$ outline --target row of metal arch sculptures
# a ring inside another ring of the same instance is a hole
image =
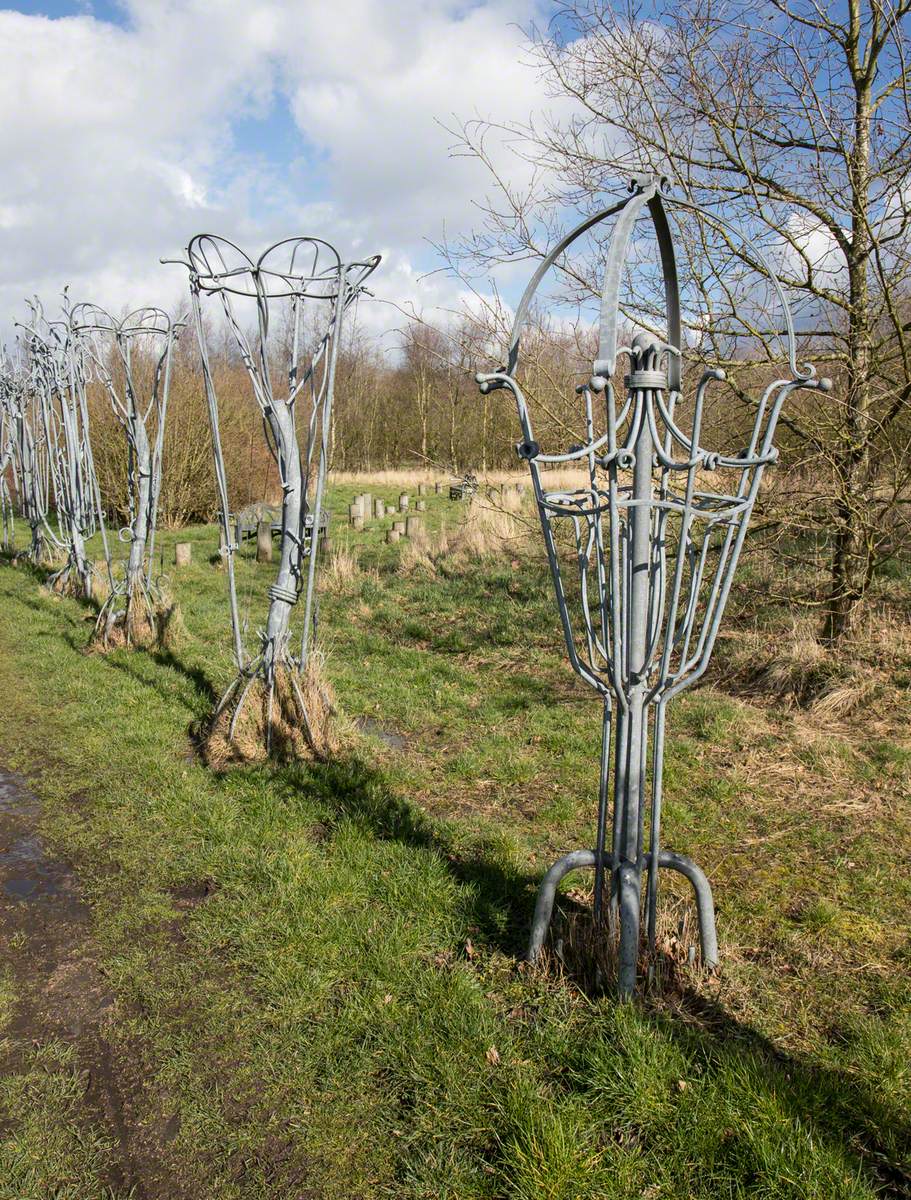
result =
[[[331,743],[331,705],[313,653],[319,527],[324,506],[336,371],[345,317],[380,258],[345,262],[328,242],[312,237],[286,238],[253,261],[227,239],[201,234],[190,241],[185,260],[209,417],[223,557],[227,572],[236,674],[208,723],[203,745],[213,764],[326,753]],[[65,293],[61,318],[48,321],[37,299],[21,324],[16,357],[5,356],[0,374],[0,496],[5,544],[11,550],[14,507],[31,532],[24,556],[37,565],[51,563],[50,587],[89,601],[102,592],[93,641],[100,648],[161,645],[175,611],[153,560],[174,346],[187,323],[158,308],[141,308],[118,319],[94,304],[71,304]],[[231,520],[217,391],[208,353],[206,307],[214,301],[246,371],[281,488],[281,523],[278,570],[268,592],[268,615],[254,647],[247,645],[235,578],[236,526]],[[126,438],[127,524],[111,532],[93,456],[88,388],[94,383],[105,392]],[[105,563],[99,571],[85,547],[96,532],[101,534]],[[129,547],[122,569],[115,569],[118,541]],[[298,605],[303,618],[295,635],[292,615]]]
[[[659,868],[682,872],[695,890],[703,963],[717,962],[714,910],[708,880],[695,862],[664,847],[660,836],[667,704],[701,677],[708,665],[764,471],[777,458],[773,440],[781,408],[795,388],[829,390],[812,366],[798,364],[795,330],[786,299],[769,263],[766,276],[780,305],[787,362],[750,403],[750,436],[738,450],[710,450],[702,444],[706,396],[726,372],[705,364],[690,395],[683,390],[684,343],[675,251],[667,216],[668,204],[693,205],[665,196],[659,178],[635,179],[626,199],[586,218],[544,257],[518,305],[504,366],[476,377],[483,393],[505,388],[516,402],[521,435],[516,452],[528,465],[565,645],[572,667],[599,697],[603,716],[595,845],[565,854],[547,873],[539,892],[528,953],[534,961],[543,947],[559,882],[569,871],[591,867],[595,871],[594,916],[617,943],[619,992],[632,994],[640,959],[643,909],[648,946],[655,947]],[[273,757],[328,750],[328,704],[312,654],[319,525],[324,506],[336,368],[345,317],[380,258],[346,261],[325,241],[305,236],[281,241],[254,261],[227,240],[202,234],[190,241],[185,258],[213,443],[215,477],[232,620],[236,674],[214,712],[208,733],[216,762],[229,760],[250,739]],[[92,305],[65,306],[62,320],[48,323],[36,304],[23,328],[22,353],[0,375],[4,520],[10,504],[7,475],[31,532],[30,557],[39,562],[48,543],[63,553],[52,584],[90,598],[93,582],[83,543],[98,528],[104,536],[110,593],[98,615],[97,635],[105,644],[161,634],[162,604],[151,569],[171,352],[182,326],[157,309],[142,309],[118,322]],[[234,571],[235,544],[221,441],[218,393],[208,354],[206,307],[216,304],[247,371],[282,490],[281,547],[266,622],[253,649],[244,643]],[[611,219],[614,223],[604,262],[597,353],[587,378],[575,388],[578,411],[573,444],[551,450],[540,445],[520,370],[521,336],[544,279],[582,234]],[[123,579],[115,582],[92,456],[84,391],[91,374],[105,386],[128,439],[130,471],[129,563]],[[620,281],[639,219],[648,217],[659,254],[665,309],[664,328],[645,325],[621,346]],[[578,468],[578,487],[549,487],[548,467]],[[154,369],[137,378],[136,347],[155,345]],[[301,622],[292,641],[292,615],[300,604]]]

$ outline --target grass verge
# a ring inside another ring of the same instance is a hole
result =
[[[28,572],[0,567],[0,688],[12,701],[1,737],[6,760],[31,774],[44,805],[43,835],[75,864],[117,1010],[107,1029],[113,1052],[142,1078],[130,1119],[167,1130],[160,1150],[187,1198],[413,1197],[505,1200],[727,1197],[838,1200],[911,1195],[909,904],[907,708],[890,704],[838,722],[725,691],[722,680],[680,702],[672,727],[666,783],[669,842],[705,864],[715,884],[725,970],[717,983],[694,977],[633,1007],[583,992],[569,975],[531,974],[517,964],[538,877],[556,852],[590,841],[598,712],[564,666],[545,579],[535,559],[508,555],[407,573],[378,528],[350,540],[358,559],[322,597],[320,636],[341,710],[397,733],[404,748],[362,737],[332,763],[211,773],[196,760],[186,736],[231,676],[223,577],[212,564],[213,529],[180,532],[194,544],[194,564],[170,578],[188,630],[179,650],[85,655],[89,611],[41,590]],[[26,1196],[91,1196],[103,1134],[88,1159],[50,1154],[54,1137],[76,1138],[78,1098],[66,1092],[67,1061],[55,1060],[56,1096],[34,1089],[44,1066],[23,1058],[0,1092],[0,1178],[13,1178],[14,1153],[61,1164]],[[252,630],[270,572],[244,557],[238,575]],[[444,498],[429,497],[430,531],[455,518]],[[343,512],[353,488],[335,490],[333,509]]]

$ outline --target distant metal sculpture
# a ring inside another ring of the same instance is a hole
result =
[[[11,479],[15,487],[16,469],[16,433],[21,387],[19,374],[5,353],[0,358],[0,549],[8,555],[14,552],[15,513],[10,485]]]
[[[14,364],[6,359],[1,398],[12,437],[11,472],[15,496],[15,511],[30,526],[29,548],[14,555],[16,561],[25,559],[34,566],[43,566],[50,560],[56,537],[48,522],[48,515],[52,499],[51,468],[51,454],[47,439],[47,423],[44,417],[44,399],[33,361],[19,356]]]
[[[506,387],[515,398],[523,438],[516,448],[529,467],[567,651],[574,670],[603,698],[599,799],[595,848],[569,852],[548,870],[538,892],[528,956],[534,962],[542,950],[560,880],[576,868],[595,868],[595,921],[603,920],[605,879],[609,881],[609,923],[619,940],[618,991],[625,998],[635,990],[639,955],[643,876],[647,876],[646,908],[648,947],[655,950],[659,867],[675,870],[688,878],[695,892],[703,963],[710,968],[718,961],[712,890],[704,873],[692,860],[661,846],[661,814],[666,712],[669,702],[701,677],[707,668],[764,470],[778,456],[772,442],[782,405],[795,388],[830,389],[810,365],[797,366],[794,327],[784,294],[770,266],[767,274],[785,316],[790,375],[767,384],[758,400],[747,446],[733,455],[709,451],[700,444],[707,387],[726,378],[723,369],[705,369],[690,403],[682,400],[683,342],[675,254],[665,205],[694,206],[662,194],[657,178],[635,180],[631,197],[587,219],[557,244],[535,273],[519,305],[511,333],[507,366],[476,378],[483,393]],[[605,265],[598,352],[591,379],[576,389],[581,400],[582,442],[559,453],[542,453],[517,374],[521,334],[533,300],[545,274],[578,237],[613,215],[617,217]],[[629,346],[618,346],[621,277],[637,220],[648,210],[660,253],[666,312],[666,338],[640,332]],[[583,467],[589,481],[577,490],[548,490],[546,468],[555,465]],[[629,359],[624,396],[616,397],[613,379],[619,354]],[[610,846],[607,839],[611,798],[613,805]]]
[[[129,554],[123,579],[114,576],[110,551],[105,547],[112,588],[100,610],[94,636],[104,646],[161,644],[172,610],[153,575],[153,559],[161,481],[164,438],[174,344],[184,323],[174,322],[166,311],[152,307],[139,308],[118,321],[96,304],[76,304],[70,315],[70,328],[107,393],[114,412],[125,433],[127,446],[127,496],[129,523],[120,536],[129,542]]]
[[[94,569],[86,551],[86,542],[96,531],[102,521],[90,439],[83,359],[70,328],[66,297],[64,293],[64,320],[48,322],[39,301],[30,302],[31,318],[22,326],[37,420],[40,424],[38,467],[46,469],[47,478],[42,484],[41,471],[23,474],[44,493],[40,503],[44,535],[64,558],[62,565],[48,577],[48,582],[56,591],[92,599]],[[48,521],[48,503],[53,504],[55,526]]]
[[[331,245],[317,238],[297,237],[274,243],[255,261],[227,239],[201,234],[189,243],[186,259],[210,417],[223,546],[226,560],[237,675],[214,712],[204,747],[212,765],[267,757],[295,757],[308,752],[322,756],[329,750],[331,705],[311,654],[316,615],[315,585],[319,538],[314,536],[323,518],[336,369],[345,311],[364,292],[364,282],[379,264],[379,257],[345,263]],[[238,348],[262,417],[268,447],[277,465],[282,497],[279,568],[268,594],[269,612],[254,655],[245,650],[233,559],[239,547],[232,527],[227,477],[221,442],[217,391],[207,345],[203,298],[216,297]],[[300,653],[291,647],[291,615],[302,591],[304,600]],[[255,334],[245,331],[239,302],[247,301],[255,321]],[[299,427],[306,422],[306,434],[302,440]]]

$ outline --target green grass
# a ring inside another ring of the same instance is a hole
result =
[[[565,666],[547,581],[534,558],[404,576],[376,530],[355,537],[367,573],[321,603],[321,637],[342,709],[404,735],[407,749],[398,754],[371,737],[333,765],[240,770],[218,778],[194,760],[186,734],[231,677],[224,576],[207,561],[218,543],[211,527],[179,532],[194,545],[194,565],[170,576],[189,633],[173,653],[86,655],[88,609],[44,593],[30,572],[0,565],[0,689],[10,698],[1,735],[4,758],[31,773],[45,805],[44,836],[72,860],[92,909],[107,981],[117,999],[109,1037],[145,1081],[135,1119],[179,1119],[165,1152],[190,1195],[220,1200],[310,1196],[535,1200],[736,1198],[844,1200],[909,1194],[911,1014],[907,795],[911,762],[900,732],[908,709],[868,741],[830,730],[831,752],[811,744],[791,713],[760,709],[713,689],[684,698],[672,719],[667,777],[667,841],[701,861],[714,881],[725,965],[720,985],[693,979],[691,992],[626,1006],[517,965],[538,878],[555,854],[592,840],[598,707]],[[71,1149],[79,1127],[66,1048],[43,1046],[0,1089],[0,1182],[0,1196],[93,1197],[108,1144],[95,1129],[82,1157]],[[253,632],[270,572],[243,558],[239,591]],[[453,519],[449,502],[430,496],[428,524]],[[803,773],[797,787],[772,770],[784,760]],[[332,508],[344,513],[352,488],[335,491]],[[167,565],[177,535],[162,536]],[[44,1164],[33,1178],[20,1163]]]

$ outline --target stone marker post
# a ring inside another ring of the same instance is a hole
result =
[[[273,548],[272,537],[271,522],[267,521],[260,521],[257,525],[257,540],[256,561],[259,563],[270,563],[272,560],[272,554]]]

